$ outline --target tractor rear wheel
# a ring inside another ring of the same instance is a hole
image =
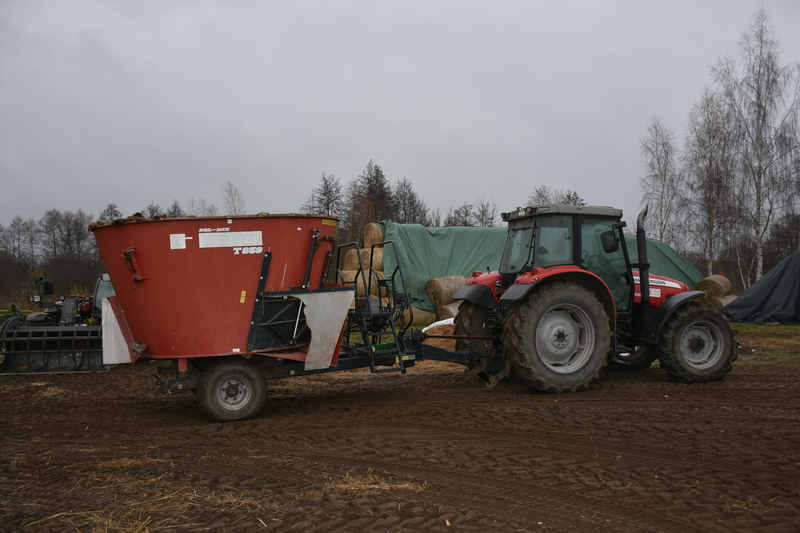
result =
[[[602,304],[591,291],[573,282],[557,281],[541,287],[512,308],[505,322],[503,340],[506,356],[518,376],[533,389],[559,394],[587,389],[599,376],[607,364],[611,333],[608,316]]]
[[[726,317],[709,304],[700,302],[692,301],[677,310],[664,326],[659,343],[659,356],[662,366],[671,377],[680,382],[686,383],[720,381],[732,368],[732,364],[737,357],[735,350],[735,334]]]
[[[454,334],[458,335],[487,337],[492,335],[491,327],[488,321],[490,309],[464,300],[459,306],[458,312],[454,320]],[[456,339],[456,351],[472,351],[479,354],[488,355],[491,349],[491,340],[475,339]]]
[[[227,358],[218,362],[213,363],[203,370],[200,376],[196,393],[196,398],[201,411],[214,421],[223,422],[252,418],[260,413],[266,404],[267,398],[267,387],[265,378],[259,369],[245,359],[239,358]]]
[[[492,376],[498,374],[505,369],[505,361],[495,348],[493,339],[480,339],[458,338],[456,342],[456,350],[460,352],[470,351],[485,356],[475,361],[470,361],[467,365],[472,374],[486,381],[490,380]],[[493,337],[493,318],[491,309],[466,301],[462,301],[454,321],[454,334],[475,337]]]

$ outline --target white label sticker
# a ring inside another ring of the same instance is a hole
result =
[[[247,231],[245,232],[229,232],[199,233],[199,248],[206,248],[237,247],[250,246],[262,246],[262,231]]]
[[[649,284],[652,288],[652,286],[658,286],[665,287],[681,289],[681,285],[676,282],[659,279],[651,278],[649,280]],[[640,276],[634,276],[634,283],[640,283]]]
[[[186,240],[192,239],[192,237],[188,237],[184,234],[170,234],[170,249],[186,249]]]

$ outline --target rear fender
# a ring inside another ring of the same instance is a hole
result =
[[[644,324],[639,336],[639,340],[651,344],[657,343],[663,327],[678,308],[688,302],[705,296],[706,293],[702,291],[689,291],[672,296],[659,306],[652,309],[652,313],[649,321]]]
[[[464,285],[454,294],[454,300],[460,300],[467,301],[476,305],[492,309],[498,309],[499,305],[493,292],[488,286],[480,284]]]
[[[593,273],[585,270],[559,267],[554,267],[550,269],[536,269],[532,272],[519,277],[515,283],[506,290],[499,300],[500,305],[508,307],[523,299],[541,283],[556,280],[570,281],[585,287],[594,292],[603,305],[609,317],[616,317],[616,309],[613,297],[604,281]]]

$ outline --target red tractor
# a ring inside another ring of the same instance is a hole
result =
[[[682,282],[649,274],[644,224],[647,208],[640,213],[637,225],[638,263],[631,263],[623,232],[622,210],[606,207],[558,205],[543,205],[501,214],[508,225],[508,234],[498,272],[475,272],[455,296],[462,301],[456,320],[457,349],[485,355],[470,364],[475,372],[495,381],[513,372],[533,389],[556,393],[584,390],[597,379],[610,363],[640,369],[648,367],[657,357],[670,377],[685,383],[722,380],[736,358],[734,332],[723,314],[702,300],[706,293],[692,290]]]

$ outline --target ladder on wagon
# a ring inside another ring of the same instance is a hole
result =
[[[337,251],[336,274],[338,283],[353,286],[355,290],[354,304],[348,313],[348,319],[344,337],[344,347],[349,350],[369,359],[371,371],[375,373],[406,371],[406,362],[413,351],[405,349],[402,339],[413,320],[410,296],[407,291],[394,241],[384,241],[373,244],[370,248],[360,249],[356,242],[341,245]],[[342,254],[350,254],[350,260],[345,262],[354,263],[353,254],[358,258],[358,267],[354,270],[343,269]],[[385,270],[386,263],[379,267],[380,260],[386,257],[386,253],[393,253],[394,265],[390,272]],[[387,364],[387,359],[397,366],[379,370],[377,364]]]

